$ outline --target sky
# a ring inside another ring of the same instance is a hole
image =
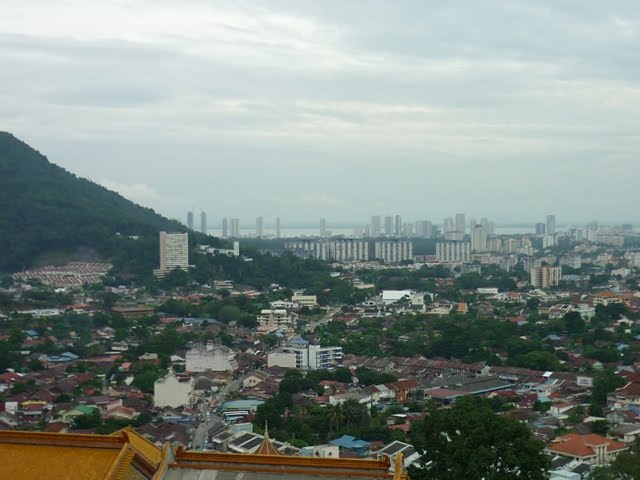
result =
[[[1,0],[0,11],[0,130],[7,130],[46,155],[50,161],[173,218],[184,220],[188,209],[206,210],[211,223],[223,217],[237,217],[249,225],[258,215],[292,221],[326,217],[328,222],[365,221],[372,215],[401,214],[404,218],[441,220],[458,212],[503,222],[542,221],[547,214],[556,213],[559,222],[640,222],[640,5],[636,0],[609,2],[583,0],[551,1],[303,0],[228,1],[200,0]]]

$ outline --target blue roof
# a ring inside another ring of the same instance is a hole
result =
[[[33,336],[38,336],[38,332],[36,330],[30,329],[31,330],[26,330],[25,332],[28,336],[35,337]]]
[[[290,342],[291,345],[298,346],[306,346],[310,343],[308,341],[304,339],[299,337],[294,337]]]
[[[328,442],[332,445],[338,446],[342,448],[351,449],[360,449],[367,448],[370,444],[364,440],[356,439],[355,437],[348,435],[343,435],[343,436]]]

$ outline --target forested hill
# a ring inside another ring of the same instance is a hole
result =
[[[51,163],[41,154],[9,133],[0,132],[0,271],[16,271],[30,266],[44,254],[52,252],[70,252],[81,247],[86,247],[109,259],[119,252],[120,239],[130,235],[137,235],[147,237],[156,236],[159,230],[186,231],[186,227],[175,221],[170,220],[90,181],[76,176],[60,167]]]

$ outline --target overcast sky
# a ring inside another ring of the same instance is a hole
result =
[[[0,125],[42,152],[53,162],[172,217],[184,219],[188,208],[205,209],[212,223],[222,216],[237,216],[250,225],[258,215],[288,219],[366,220],[373,214],[401,213],[405,218],[439,220],[460,211],[501,221],[537,221],[548,213],[557,213],[559,223],[597,218],[603,221],[640,221],[640,3],[636,1],[415,1],[275,0],[255,1],[119,0],[1,0],[0,9]]]

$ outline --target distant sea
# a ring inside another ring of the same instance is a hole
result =
[[[318,228],[304,228],[296,227],[288,228],[283,226],[281,229],[281,238],[288,238],[318,237],[320,233]],[[495,234],[500,235],[517,235],[531,233],[535,233],[535,225],[529,227],[523,226],[501,226],[495,228]],[[338,236],[353,237],[355,227],[339,227],[333,228],[328,225],[327,230],[334,236]],[[241,237],[255,237],[255,228],[244,228],[240,227],[240,233]],[[265,238],[273,237],[276,229],[264,227],[263,232]],[[220,228],[209,229],[208,233],[213,236],[221,237],[222,231]]]

